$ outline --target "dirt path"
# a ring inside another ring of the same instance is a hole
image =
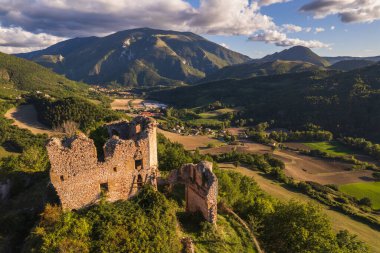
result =
[[[26,129],[30,130],[33,134],[46,134],[50,136],[60,134],[59,132],[54,131],[38,121],[37,118],[37,114],[36,110],[34,106],[30,104],[26,105],[22,105],[16,108],[13,108],[7,111],[4,116],[9,119],[11,119],[15,122],[12,124],[22,129]]]
[[[372,228],[360,222],[354,220],[347,216],[336,211],[330,210],[327,206],[323,205],[316,201],[306,196],[306,195],[288,190],[280,185],[266,178],[259,172],[250,170],[244,167],[235,168],[230,164],[220,164],[220,169],[226,169],[236,171],[246,176],[253,177],[260,187],[262,189],[270,195],[278,199],[287,201],[293,199],[299,200],[300,201],[316,203],[320,205],[324,208],[324,211],[330,219],[332,223],[334,230],[338,231],[346,229],[351,232],[357,235],[359,239],[367,243],[371,248],[372,252],[376,253],[380,253],[380,232],[372,229]]]

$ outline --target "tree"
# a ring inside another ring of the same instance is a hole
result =
[[[337,246],[333,232],[329,220],[323,214],[320,207],[309,203],[308,204],[294,201],[290,201],[289,203],[281,203],[276,207],[274,212],[268,215],[267,219],[265,219],[263,228],[261,232],[261,239],[265,246],[266,252],[279,253],[310,252],[337,252]]]
[[[365,197],[359,200],[359,204],[364,206],[371,207],[372,207],[372,203],[371,199],[367,198],[369,197]]]
[[[369,249],[367,245],[366,245],[358,239],[356,235],[354,235],[350,234],[347,230],[341,230],[336,236],[338,244],[343,253],[368,253]]]

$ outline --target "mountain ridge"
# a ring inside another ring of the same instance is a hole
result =
[[[326,67],[330,65],[329,62],[315,53],[309,48],[301,46],[295,46],[288,49],[283,50],[283,51],[268,55],[256,61],[261,62],[271,62],[276,60],[295,61],[301,61],[311,63],[322,67]]]
[[[159,30],[147,28],[140,28],[117,32],[104,37],[95,37],[77,38],[64,41],[42,50],[29,53],[19,54],[17,56],[35,61],[42,65],[51,68],[57,73],[64,74],[69,78],[75,80],[82,80],[88,83],[103,84],[117,83],[130,86],[180,85],[193,82],[202,78],[207,74],[226,66],[245,62],[251,60],[248,56],[229,50],[194,33]]]

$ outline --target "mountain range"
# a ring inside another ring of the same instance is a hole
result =
[[[203,78],[208,74],[226,66],[247,62],[250,58],[244,55],[232,51],[215,43],[209,41],[198,35],[188,32],[181,32],[157,30],[145,28],[118,32],[105,37],[76,38],[61,42],[46,49],[30,53],[18,54],[17,56],[34,61],[74,80],[83,81],[90,84],[105,84],[116,83],[129,86],[181,85],[186,83],[190,83]]]
[[[243,79],[258,76],[321,70],[328,69],[347,71],[372,65],[380,59],[380,57],[369,57],[365,58],[353,57],[321,57],[308,48],[300,46],[296,46],[264,57],[260,59],[253,59],[212,42],[194,33],[158,30],[147,28],[142,28],[118,32],[105,37],[91,37],[70,39],[59,43],[42,50],[16,55],[19,57],[34,61],[72,80],[81,81],[91,84],[103,85],[116,84],[133,87],[140,86],[175,86],[226,79]]]

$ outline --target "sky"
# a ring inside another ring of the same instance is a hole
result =
[[[247,55],[253,58],[258,58],[298,45],[309,47],[321,56],[371,56],[380,55],[380,0],[137,0],[0,0],[0,51],[7,53],[27,52],[41,49],[70,38],[90,36],[104,36],[114,32],[133,28],[146,27],[182,31],[191,31],[230,49]]]

